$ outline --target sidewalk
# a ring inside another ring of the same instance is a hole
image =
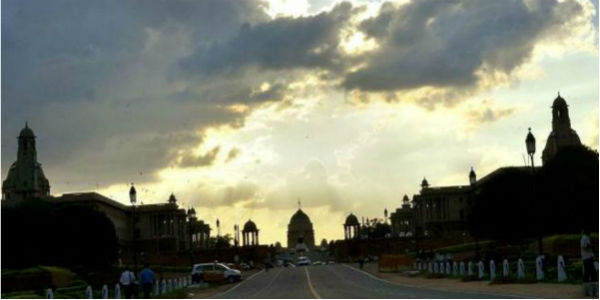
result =
[[[397,284],[445,291],[467,292],[493,294],[497,294],[498,297],[509,296],[530,298],[593,298],[591,297],[584,297],[581,285],[569,284],[538,283],[530,284],[521,284],[517,283],[507,284],[490,284],[486,281],[475,281],[465,282],[455,279],[448,279],[444,278],[438,279],[429,279],[421,277],[411,277],[405,276],[400,273],[379,273],[377,264],[365,264],[363,270],[387,281]],[[351,266],[358,268],[355,263]]]

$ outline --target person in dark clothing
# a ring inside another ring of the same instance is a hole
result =
[[[140,274],[140,279],[143,291],[144,297],[144,298],[149,299],[151,295],[151,292],[155,283],[155,275],[153,271],[149,268],[148,264],[146,264]]]
[[[363,269],[364,265],[364,258],[361,256],[359,259],[359,263],[360,269]]]

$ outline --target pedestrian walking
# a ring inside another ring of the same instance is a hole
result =
[[[131,270],[129,266],[126,266],[123,272],[122,273],[119,281],[120,283],[126,299],[132,299],[134,280],[135,282],[135,275]]]
[[[359,263],[360,269],[363,269],[364,265],[364,258],[361,256],[359,259]]]
[[[581,253],[581,257],[583,265],[583,279],[584,289],[587,295],[591,294],[593,295],[595,291],[590,291],[594,288],[592,283],[597,281],[597,273],[596,269],[594,265],[594,251],[593,246],[590,239],[588,230],[582,230],[582,236],[580,241]]]
[[[140,274],[140,279],[143,291],[143,294],[145,299],[149,299],[155,283],[155,274],[150,268],[148,264],[145,264],[143,269]]]

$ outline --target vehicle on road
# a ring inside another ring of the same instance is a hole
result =
[[[311,265],[311,261],[308,257],[304,256],[302,256],[297,259],[297,265],[300,266],[306,266]]]
[[[202,281],[213,282],[224,281],[233,282],[241,280],[241,273],[239,270],[231,268],[224,264],[214,262],[216,263],[208,263],[194,264],[191,275],[192,277],[192,281],[197,282]]]

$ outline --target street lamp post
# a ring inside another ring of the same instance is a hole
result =
[[[219,259],[220,255],[220,222],[218,218],[217,218],[216,222],[217,230],[217,236],[215,245],[217,254],[217,259]]]
[[[132,222],[133,224],[132,241],[133,258],[134,264],[134,273],[137,272],[137,231],[136,227],[137,223],[136,216],[136,204],[137,200],[136,195],[136,190],[132,182],[131,187],[129,192],[130,202],[132,206]]]
[[[189,241],[189,246],[190,264],[192,267],[194,262],[193,255],[193,241],[194,227],[194,223],[196,219],[196,213],[194,208],[192,208],[188,210],[188,221]]]
[[[531,164],[532,186],[532,193],[533,203],[537,204],[537,199],[535,191],[535,173],[534,160],[534,156],[536,149],[536,143],[535,138],[531,132],[531,127],[527,130],[529,131],[526,137],[526,147],[528,154],[530,157]],[[539,255],[543,255],[542,229],[541,218],[540,213],[536,214],[537,218],[537,229],[538,249]]]
[[[475,188],[474,188],[476,181],[476,175],[472,166],[469,175],[469,181],[471,188],[470,196],[473,202],[478,200],[473,196],[475,193]],[[478,232],[474,232],[475,238],[475,244],[476,260],[480,260],[479,243],[479,234]],[[475,215],[474,218],[475,218],[476,226],[478,226],[478,217],[480,216]]]

